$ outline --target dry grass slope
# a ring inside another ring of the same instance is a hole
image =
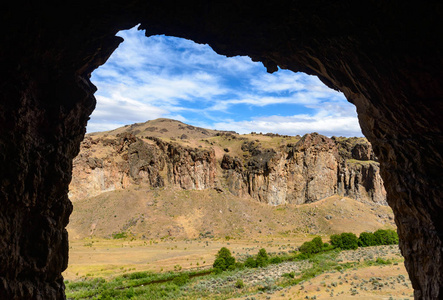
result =
[[[242,239],[248,237],[254,237],[329,234],[351,231],[358,234],[364,231],[374,231],[380,228],[394,228],[392,210],[386,206],[363,204],[352,199],[335,196],[311,204],[272,206],[257,202],[248,197],[244,198],[237,197],[227,192],[212,190],[193,191],[170,188],[160,189],[141,189],[119,190],[105,193],[92,198],[74,202],[74,209],[68,229],[71,239],[79,239],[90,237],[111,238],[112,234],[124,232],[137,238],[152,239],[168,238],[181,239],[192,239],[209,236],[220,238],[229,237]]]

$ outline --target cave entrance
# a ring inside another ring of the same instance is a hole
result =
[[[4,129],[1,140],[1,184],[2,208],[0,221],[1,241],[1,281],[0,297],[5,299],[24,298],[64,299],[64,286],[61,272],[66,269],[68,257],[67,225],[72,209],[67,193],[71,179],[72,161],[78,152],[87,121],[95,106],[94,88],[89,79],[92,71],[102,64],[117,47],[121,40],[115,37],[116,32],[139,23],[153,33],[184,37],[209,44],[220,53],[228,55],[248,55],[256,61],[262,61],[269,70],[276,70],[277,66],[316,75],[329,86],[343,91],[349,101],[356,105],[362,130],[371,142],[380,161],[390,204],[394,211],[402,249],[417,299],[441,299],[443,248],[441,157],[442,141],[441,113],[442,85],[442,45],[436,37],[441,36],[441,2],[350,2],[345,5],[340,1],[307,1],[257,2],[252,5],[242,2],[185,1],[172,6],[169,2],[117,1],[108,6],[101,2],[87,5],[81,2],[27,6],[20,2],[10,2],[2,12],[4,41],[1,45],[2,72],[0,122]]]
[[[226,57],[215,53],[209,46],[178,38],[162,36],[146,37],[134,28],[120,33],[125,40],[104,65],[92,74],[91,80],[98,88],[96,94],[97,106],[88,125],[89,132],[117,129],[114,135],[130,133],[151,144],[147,136],[164,137],[169,141],[178,141],[187,147],[199,147],[197,142],[203,141],[203,147],[215,142],[205,135],[193,137],[191,132],[214,129],[245,133],[256,132],[253,140],[273,139],[265,133],[295,136],[315,132],[328,136],[362,136],[354,106],[347,101],[343,95],[324,86],[316,77],[284,70],[269,74],[261,63],[252,62],[248,57]],[[295,212],[295,202],[278,207],[266,206],[250,197],[242,202],[233,195],[221,194],[216,185],[205,190],[204,185],[180,183],[181,191],[164,189],[152,175],[151,163],[135,171],[143,174],[140,180],[149,181],[148,189],[130,185],[130,176],[121,175],[118,165],[125,154],[152,159],[139,149],[120,155],[106,154],[105,144],[124,152],[135,140],[113,145],[112,134],[94,133],[80,154],[84,160],[74,159],[74,176],[69,193],[75,207],[68,228],[71,238],[81,237],[89,239],[70,241],[74,248],[80,247],[99,260],[93,249],[108,251],[104,263],[122,265],[116,271],[105,267],[100,271],[86,273],[96,277],[111,272],[143,270],[130,264],[131,258],[144,259],[151,264],[143,264],[145,268],[159,271],[208,265],[216,249],[236,242],[241,235],[260,235],[269,252],[292,251],[304,241],[296,235],[305,234],[322,234],[313,218],[331,220],[333,213],[324,210],[331,205],[352,204],[348,199],[333,197],[321,203],[325,207],[307,206],[299,212]],[[208,252],[193,261],[158,267],[145,254],[151,251],[171,251],[183,256],[188,255],[178,252],[201,247]],[[215,214],[208,218],[216,221],[196,223],[205,218],[204,199],[209,199]],[[310,222],[302,225],[309,228],[302,232],[294,229],[290,219],[309,218]],[[145,126],[144,121],[158,119],[188,131],[172,132],[171,127],[162,128],[161,121]],[[219,166],[224,154],[233,155],[226,143],[215,156]],[[81,178],[77,167],[82,164],[87,165],[89,177]],[[104,171],[103,164],[114,155],[115,160],[111,170]],[[72,273],[86,274],[75,267],[67,270],[67,278],[76,278]],[[276,235],[278,242],[268,244],[264,235]],[[71,264],[80,258],[80,253],[71,250]],[[173,201],[190,201],[191,197],[194,201],[186,207]],[[97,191],[78,191],[78,184]],[[121,245],[123,251],[109,251],[109,247]],[[226,224],[219,216],[230,215],[230,224]],[[164,181],[168,180],[166,168],[160,172]],[[249,226],[237,220],[250,217]],[[138,205],[142,208],[140,212],[128,209]],[[222,138],[225,144],[230,138],[229,133]],[[153,219],[160,228],[152,230]],[[285,246],[280,251],[276,245],[284,242]],[[81,201],[87,197],[95,198],[87,203]],[[275,223],[276,214],[285,215]],[[390,210],[386,207],[382,214],[388,216]],[[349,209],[349,222],[355,222]],[[104,147],[95,149],[94,145],[102,143]],[[248,200],[248,210],[241,208]],[[144,256],[137,253],[144,248]],[[140,241],[129,241],[132,236]],[[223,240],[214,243],[213,238]],[[184,123],[177,122],[167,119],[176,119]],[[159,154],[153,161],[161,159]],[[274,205],[285,203],[276,201]],[[158,216],[149,211],[157,211]],[[214,230],[218,226],[224,230]],[[170,242],[165,250],[165,242]]]

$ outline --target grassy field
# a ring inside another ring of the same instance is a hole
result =
[[[220,239],[175,240],[167,239],[152,240],[112,239],[87,238],[80,240],[74,240],[70,242],[70,261],[68,269],[63,273],[66,280],[77,280],[85,277],[92,278],[99,277],[110,278],[130,272],[147,271],[160,272],[173,271],[178,269],[183,270],[199,268],[209,268],[212,264],[218,250],[222,247],[227,247],[239,257],[255,254],[262,247],[273,253],[284,253],[294,250],[305,241],[310,240],[310,235],[296,237],[286,238],[260,238],[251,240],[226,238]]]
[[[351,231],[357,234],[364,231],[374,231],[380,228],[394,228],[390,207],[361,203],[351,199],[335,196],[311,204],[272,207],[246,199],[235,198],[215,191],[179,191],[170,189],[158,190],[140,189],[105,193],[97,197],[74,203],[74,211],[68,229],[70,236],[70,256],[68,269],[63,274],[68,283],[67,288],[69,299],[223,299],[233,298],[248,299],[318,299],[335,297],[342,299],[355,296],[355,283],[363,284],[357,297],[369,295],[367,299],[404,299],[412,294],[410,285],[407,281],[396,284],[393,289],[383,287],[374,291],[370,274],[379,274],[384,282],[393,282],[395,276],[407,277],[398,249],[394,247],[373,248],[325,255],[320,265],[310,260],[287,262],[262,269],[247,269],[215,274],[204,274],[212,267],[217,251],[222,247],[228,247],[238,260],[243,260],[264,248],[273,255],[289,255],[306,241],[318,235],[326,242],[330,234]],[[183,274],[188,271],[190,279],[183,285],[173,284],[173,278]],[[342,284],[333,288],[327,287],[345,276],[357,276],[359,280],[341,280]],[[377,258],[390,259],[391,264],[375,263]],[[234,286],[240,278],[245,286],[238,289]],[[282,276],[293,273],[295,278]]]
[[[330,298],[345,299],[349,298],[368,299],[412,299],[412,289],[397,246],[376,246],[344,251],[333,250],[315,255],[308,259],[296,259],[293,250],[307,239],[303,237],[297,240],[262,240],[212,241],[201,241],[185,241],[181,242],[167,241],[146,245],[145,241],[133,240],[86,240],[71,244],[71,263],[65,275],[68,299],[244,299],[323,299]],[[237,260],[244,261],[247,256],[257,254],[259,249],[265,248],[271,256],[282,256],[285,261],[262,268],[241,268],[216,274],[209,272],[217,251],[224,245],[229,248]]]

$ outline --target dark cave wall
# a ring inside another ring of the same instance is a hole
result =
[[[371,142],[380,161],[389,203],[393,208],[401,240],[400,244],[417,299],[437,299],[442,297],[443,275],[442,246],[443,220],[438,217],[443,212],[442,187],[442,124],[440,120],[443,92],[442,25],[442,3],[407,2],[304,1],[252,2],[222,1],[188,1],[172,6],[166,2],[128,1],[85,1],[65,2],[54,5],[25,1],[6,4],[1,12],[0,24],[4,30],[0,53],[0,126],[3,130],[0,142],[0,299],[64,299],[61,272],[66,268],[68,256],[66,225],[72,208],[67,193],[71,177],[72,163],[84,135],[86,122],[95,105],[93,94],[96,88],[89,82],[89,74],[106,60],[122,40],[114,35],[120,29],[127,29],[138,23],[150,34],[165,34],[188,38],[198,42],[209,43],[218,53],[226,55],[249,55],[253,60],[262,61],[270,72],[279,67],[316,75],[331,88],[340,89],[357,108],[363,132]]]
[[[72,158],[78,152],[78,144],[82,139],[87,118],[93,107],[91,96],[87,97],[84,91],[79,89],[83,84],[69,86],[75,101],[67,105],[54,105],[41,102],[39,84],[31,79],[25,81],[22,89],[8,87],[2,90],[0,105],[0,126],[3,130],[0,142],[0,198],[1,202],[0,223],[0,299],[62,299],[64,287],[61,272],[67,267],[68,255],[68,236],[65,228],[73,207],[67,196],[67,186],[71,179]],[[44,100],[57,99],[54,95],[44,94]]]

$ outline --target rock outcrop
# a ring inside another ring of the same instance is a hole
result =
[[[83,142],[79,156],[74,161],[73,178],[70,188],[70,197],[72,201],[97,195],[110,190],[123,189],[136,185],[146,185],[154,188],[168,185],[190,190],[194,189],[223,188],[238,196],[249,196],[258,201],[273,205],[279,205],[287,203],[301,204],[317,201],[336,194],[351,197],[363,202],[373,202],[386,205],[386,194],[379,172],[379,163],[368,159],[374,157],[369,143],[363,138],[342,138],[340,142],[315,133],[305,135],[298,143],[276,148],[264,148],[261,143],[245,139],[241,147],[244,152],[243,158],[225,153],[220,161],[216,160],[214,148],[205,149],[185,147],[173,142],[168,142],[156,137],[140,138],[126,131],[115,136],[99,137],[87,136]],[[244,139],[235,134],[223,135],[229,140]]]
[[[357,160],[353,155],[355,147],[361,148],[362,144],[357,142],[352,149],[339,151],[340,147],[334,140],[314,133],[305,135],[298,143],[279,150],[269,149],[263,150],[253,143],[245,143],[250,155],[244,164],[240,158],[225,154],[221,163],[221,167],[224,171],[224,177],[227,187],[233,194],[240,195],[248,194],[259,201],[274,205],[289,203],[299,204],[313,202],[337,194],[354,198],[360,201],[374,202],[386,205],[386,194],[380,174],[378,162],[366,160]],[[347,154],[341,157],[339,152]]]
[[[172,185],[185,189],[195,189],[200,190],[214,187],[216,176],[216,163],[214,151],[187,148],[174,143],[167,143],[157,138],[145,139],[140,139],[130,133],[118,134],[116,138],[96,138],[86,137],[82,144],[80,154],[74,159],[73,178],[70,187],[70,199],[74,201],[94,196],[104,192],[109,191],[128,188],[135,185],[146,185],[154,188]]]

